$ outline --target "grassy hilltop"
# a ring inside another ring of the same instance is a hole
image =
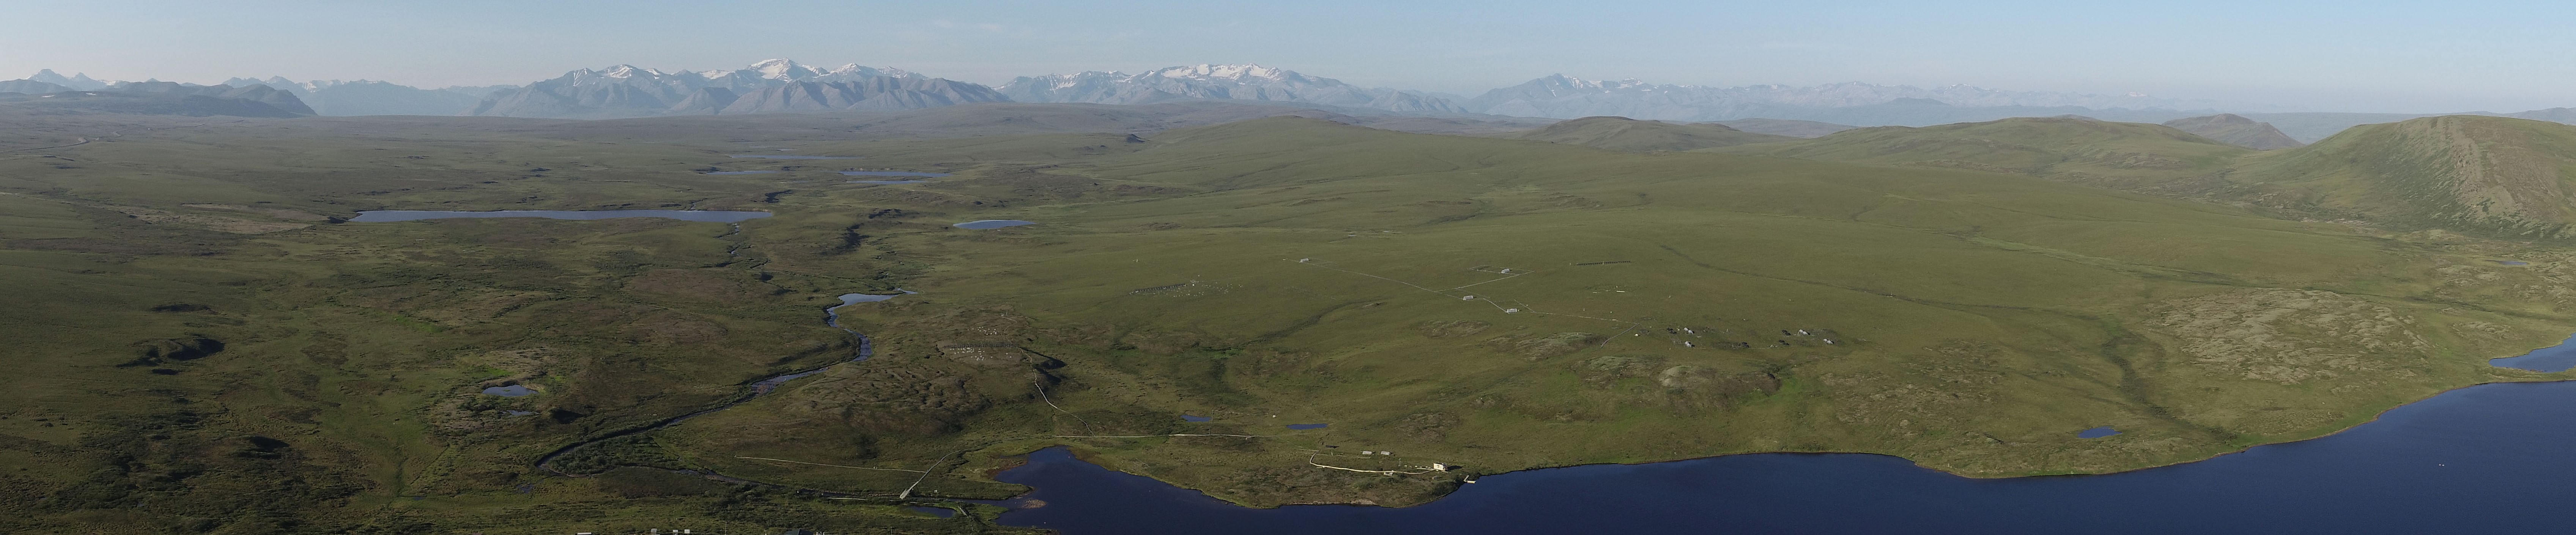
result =
[[[1540,128],[1499,136],[1515,139],[1573,144],[1615,150],[1642,152],[1692,150],[1757,143],[1788,141],[1798,139],[1786,136],[1745,132],[1725,125],[1712,123],[1680,124],[1657,121],[1643,121],[1619,117],[1588,117],[1559,122]]]
[[[1104,464],[1246,503],[1422,503],[1470,473],[1769,451],[1874,451],[1977,477],[2114,471],[2166,464],[2343,429],[2394,405],[2472,383],[2557,377],[2483,364],[2561,339],[2576,323],[2570,248],[2417,227],[2299,220],[2260,204],[2199,201],[2242,184],[2330,184],[2354,172],[2268,173],[2325,166],[2338,141],[2260,155],[2161,126],[2052,119],[1842,133],[1699,152],[1628,153],[1562,143],[1397,132],[1287,116],[1190,127],[1236,111],[1019,105],[911,113],[572,121],[477,118],[296,119],[208,122],[90,116],[0,141],[18,150],[124,133],[76,147],[0,152],[0,304],[12,381],[0,406],[0,526],[10,530],[243,533],[818,528],[862,532],[991,532],[989,507],[944,520],[897,507],[1017,493],[987,475],[1017,454],[1060,443]],[[735,226],[654,219],[344,222],[358,210],[685,208],[772,211]],[[852,359],[855,341],[822,321],[840,293],[921,293],[840,308],[842,324],[872,336],[874,355],[668,428],[592,441],[750,395],[750,380]],[[850,184],[843,168],[954,173],[917,185]],[[948,226],[972,219],[1026,219],[1038,225],[980,231]],[[867,157],[859,160],[729,159],[762,153]],[[588,442],[553,463],[571,478],[534,466],[547,453]],[[478,393],[505,384],[541,391],[518,399]],[[2102,424],[2125,434],[2089,441],[2074,432]],[[672,473],[704,471],[780,487]]]

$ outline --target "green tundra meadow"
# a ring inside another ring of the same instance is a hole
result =
[[[1300,503],[1424,504],[1481,475],[1552,466],[1648,462],[1753,452],[1878,452],[1970,478],[2101,473],[2168,465],[2341,431],[2398,405],[2471,384],[2570,378],[2486,365],[2576,333],[2576,244],[2568,242],[2576,126],[2492,117],[2438,117],[2358,127],[2308,147],[2257,152],[2156,125],[2057,118],[1857,129],[1805,140],[1696,125],[1586,119],[1527,133],[1413,133],[1253,111],[1160,116],[1109,106],[994,104],[924,110],[577,121],[486,117],[206,118],[8,113],[0,147],[0,396],[0,531],[127,533],[539,533],[806,528],[836,532],[1022,533],[991,521],[1003,509],[949,499],[1006,499],[1026,489],[991,478],[1027,452],[1062,444],[1088,460],[1257,508]],[[744,210],[773,214],[735,224],[651,218],[349,221],[364,210],[622,210]],[[839,170],[950,173],[908,184],[861,184]],[[951,224],[989,218],[1036,224],[976,231]],[[2076,431],[2107,424],[2122,435],[2079,440]],[[898,296],[834,308],[846,293]],[[482,394],[502,385],[536,390],[518,398]],[[820,368],[770,389],[760,379]]]

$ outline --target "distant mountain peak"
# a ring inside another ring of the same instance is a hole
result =
[[[657,70],[636,67],[630,64],[621,64],[612,66],[599,74],[603,76],[614,78],[630,78],[640,75],[651,77],[658,77],[665,74]]]
[[[1151,72],[1150,75],[1171,78],[1200,78],[1234,80],[1240,81],[1249,78],[1272,80],[1284,80],[1292,76],[1298,76],[1296,72],[1253,64],[1200,64],[1193,66],[1168,67]]]
[[[758,72],[762,78],[787,81],[809,79],[821,73],[792,60],[782,58],[759,61],[750,65],[749,69]]]
[[[83,72],[67,78],[50,69],[40,69],[39,73],[26,79],[69,87],[76,90],[98,90],[106,88],[108,83],[90,78]]]
[[[1139,104],[1188,99],[1212,99],[1312,104],[1409,112],[1459,113],[1458,107],[1448,100],[1423,94],[1380,88],[1363,88],[1334,79],[1310,76],[1284,69],[1253,64],[1202,64],[1159,68],[1132,75],[1121,72],[1084,71],[1079,73],[1021,77],[999,89],[1006,95],[1021,102],[1070,102],[1116,104]]]
[[[599,118],[685,114],[754,113],[848,109],[907,109],[1008,100],[991,89],[975,84],[922,76],[898,69],[869,67],[851,63],[825,71],[785,58],[757,61],[740,70],[662,71],[622,64],[602,70],[582,69],[526,86],[496,89],[486,93],[463,114],[532,117]]]

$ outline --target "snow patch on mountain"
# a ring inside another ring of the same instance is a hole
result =
[[[1094,71],[1017,78],[999,89],[1006,95],[1020,102],[1069,102],[1115,104],[1140,104],[1176,100],[1199,99],[1244,100],[1370,108],[1401,112],[1432,113],[1458,113],[1463,110],[1449,100],[1417,93],[1380,88],[1364,88],[1329,78],[1313,77],[1288,70],[1252,64],[1204,64],[1158,68],[1138,74]]]

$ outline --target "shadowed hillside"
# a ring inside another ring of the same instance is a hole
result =
[[[2545,121],[2462,115],[2414,119],[2396,123],[2359,126],[2305,148],[2248,158],[2229,178],[2254,188],[2243,195],[2269,205],[2312,209],[2404,226],[2446,228],[2488,234],[2546,238],[2567,237],[2567,226],[2576,220],[2576,127]]]

